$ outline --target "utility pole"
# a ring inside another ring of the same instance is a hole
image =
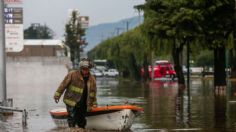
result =
[[[130,30],[129,29],[129,25],[130,21],[125,21],[126,25],[126,31]]]
[[[139,26],[141,23],[141,13],[140,12],[142,11],[138,10],[139,22]]]
[[[117,37],[120,33],[120,30],[123,30],[123,28],[116,27],[118,28],[116,28],[117,33]]]
[[[5,20],[4,15],[4,0],[0,0],[0,88],[1,92],[2,96],[1,94],[2,98],[1,96],[2,105],[5,105],[7,99],[6,82],[6,60],[5,56],[6,58],[5,51],[5,25],[4,18]]]

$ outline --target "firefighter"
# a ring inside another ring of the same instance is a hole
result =
[[[91,61],[88,59],[82,59],[79,64],[79,70],[75,70],[68,73],[63,80],[56,91],[54,97],[56,103],[58,103],[61,96],[64,92],[64,96],[63,101],[65,103],[67,110],[68,114],[68,123],[69,127],[73,128],[77,125],[80,128],[84,129],[86,125],[86,113],[91,110],[92,107],[96,107],[97,106],[96,95],[96,83],[95,78],[92,74],[91,75],[89,70],[91,67]]]

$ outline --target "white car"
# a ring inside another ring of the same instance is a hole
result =
[[[118,73],[117,69],[107,69],[109,70],[104,70],[103,73],[104,76],[115,77],[119,76],[119,71]]]
[[[103,75],[104,74],[100,71],[96,69],[91,69],[90,71],[92,72],[90,73],[96,77],[102,77]]]

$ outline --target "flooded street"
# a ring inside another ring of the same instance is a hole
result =
[[[131,131],[182,131],[186,130],[191,131],[230,131],[228,132],[236,131],[236,83],[229,81],[226,93],[222,92],[220,94],[214,95],[212,79],[193,78],[191,81],[191,90],[190,97],[187,96],[187,89],[178,88],[176,82],[171,82],[155,81],[148,84],[144,84],[135,82],[123,81],[119,81],[113,78],[97,78],[98,104],[101,105],[106,105],[123,104],[127,102],[135,104],[144,108],[144,114],[136,118],[134,123],[131,128]],[[14,115],[8,117],[0,116],[0,132],[48,132],[65,131],[62,129],[58,129],[55,125],[49,113],[50,109],[65,107],[61,99],[57,105],[54,101],[53,96],[55,91],[67,72],[65,65],[59,64],[36,62],[30,63],[26,61],[24,62],[12,62],[7,62],[7,94],[8,98],[13,98],[13,103],[14,107],[28,110],[28,124],[26,128],[22,127],[21,113],[14,113]]]

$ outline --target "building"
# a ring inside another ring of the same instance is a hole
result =
[[[61,57],[65,56],[64,52],[66,51],[64,49],[65,47],[62,41],[60,40],[41,39],[27,39],[25,40],[24,41],[24,47],[22,51],[20,52],[8,52],[7,55],[9,57]]]

